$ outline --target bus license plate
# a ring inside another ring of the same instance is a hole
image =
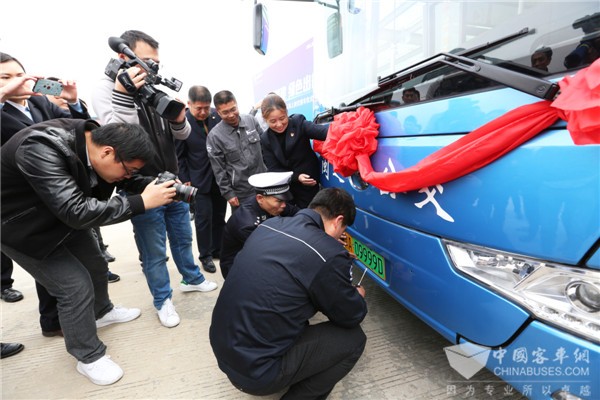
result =
[[[346,244],[345,246],[348,251],[355,254],[358,260],[359,260],[364,264],[374,273],[383,280],[386,281],[385,262],[383,257],[369,248],[361,242],[353,238],[350,234],[346,232]]]

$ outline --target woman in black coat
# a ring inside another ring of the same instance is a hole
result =
[[[307,120],[302,114],[295,114],[288,116],[286,102],[277,94],[271,93],[262,101],[261,108],[262,117],[269,127],[261,136],[262,151],[265,164],[268,170],[274,172],[289,171],[293,172],[290,184],[290,190],[294,198],[289,202],[301,208],[306,208],[319,189],[320,173],[320,163],[311,145],[311,139],[326,140],[328,126],[316,124]]]

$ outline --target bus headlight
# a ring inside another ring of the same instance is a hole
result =
[[[569,297],[574,305],[589,312],[596,312],[600,311],[600,288],[590,283],[578,281],[571,284],[569,290],[568,288],[567,293],[571,292]]]
[[[557,264],[552,264],[518,255],[499,251],[493,249],[444,240],[445,245],[455,268],[488,286],[526,309],[539,319],[567,330],[575,335],[584,337],[595,342],[600,342],[600,272]]]

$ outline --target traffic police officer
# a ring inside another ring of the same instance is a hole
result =
[[[224,230],[221,251],[220,266],[223,277],[226,278],[236,255],[242,248],[246,240],[259,224],[274,216],[292,216],[301,209],[286,202],[292,199],[289,183],[292,176],[291,172],[268,172],[256,174],[249,177],[249,183],[255,188],[256,196],[245,201],[229,219]]]

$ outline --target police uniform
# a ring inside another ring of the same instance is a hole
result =
[[[246,200],[232,215],[227,222],[223,235],[221,249],[220,267],[223,277],[226,278],[229,271],[237,254],[242,248],[246,240],[259,224],[273,217],[261,208],[255,196]],[[291,195],[289,191],[289,182],[292,172],[267,172],[250,176],[249,183],[254,187],[257,194],[261,194],[265,196],[274,196],[286,201],[291,200]],[[281,216],[290,216],[299,211],[298,207],[286,203],[286,207]]]
[[[238,389],[254,395],[268,395],[290,386],[290,392],[305,394],[307,398],[325,398],[337,382],[351,369],[362,353],[367,339],[359,325],[367,313],[366,302],[351,283],[351,259],[344,246],[325,232],[321,216],[313,209],[303,209],[291,218],[272,218],[258,225],[241,250],[222,288],[214,308],[210,330],[210,342],[220,368]],[[308,321],[320,310],[330,321],[312,325]]]

